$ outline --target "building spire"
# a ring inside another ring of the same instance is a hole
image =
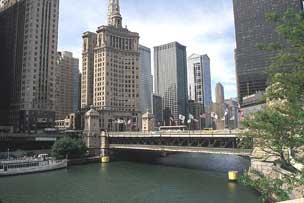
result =
[[[113,26],[117,28],[122,28],[122,17],[120,13],[120,11],[119,0],[109,0],[108,11],[108,25]]]

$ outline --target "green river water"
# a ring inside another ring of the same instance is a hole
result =
[[[127,203],[215,203],[254,203],[258,202],[258,196],[255,191],[238,184],[228,182],[226,172],[233,169],[244,170],[248,167],[248,160],[239,157],[231,156],[202,155],[198,154],[177,154],[162,158],[154,159],[148,162],[136,162],[123,159],[109,164],[94,164],[78,166],[74,166],[67,169],[45,173],[33,174],[21,176],[0,178],[0,202],[5,203],[114,203],[118,202]]]

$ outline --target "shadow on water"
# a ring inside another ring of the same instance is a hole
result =
[[[151,152],[147,152],[132,150],[120,150],[114,152],[113,157],[113,161],[126,161],[143,163],[161,165],[180,168],[195,169],[206,171],[210,171],[214,172],[225,173],[232,170],[238,171],[242,173],[248,169],[250,165],[250,160],[243,157],[232,155],[220,155],[212,154],[190,153],[171,153]]]

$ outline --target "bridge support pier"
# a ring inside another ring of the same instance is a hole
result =
[[[109,145],[108,134],[107,132],[102,132],[101,135],[101,153],[100,157],[101,159],[101,163],[109,163],[110,161]]]

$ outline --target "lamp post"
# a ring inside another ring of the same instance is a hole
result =
[[[10,149],[8,147],[7,158],[9,161],[9,151]]]
[[[191,126],[192,120],[190,119],[187,121],[189,133],[190,135]]]
[[[228,104],[224,104],[225,109],[224,116],[224,129],[229,129],[229,125],[230,127],[229,123],[230,111],[229,107],[230,108]]]

